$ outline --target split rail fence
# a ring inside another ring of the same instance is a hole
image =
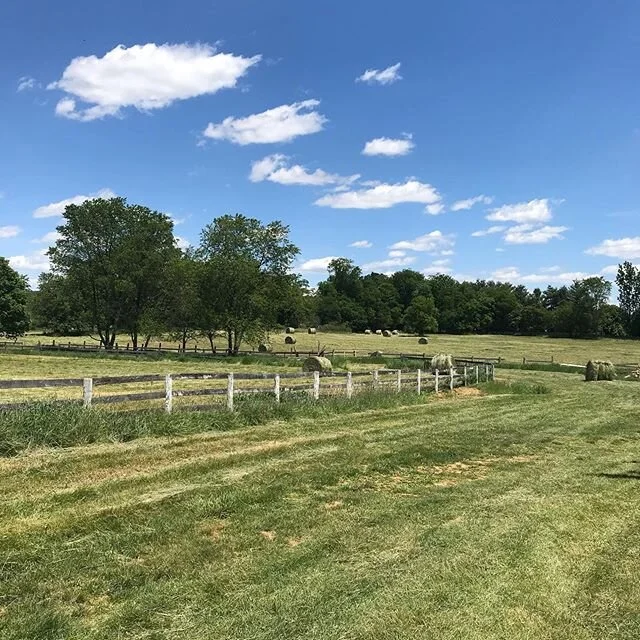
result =
[[[233,411],[237,396],[253,394],[270,395],[276,403],[281,402],[283,395],[293,393],[304,394],[318,401],[321,397],[343,395],[350,399],[357,391],[414,391],[418,394],[450,390],[462,386],[471,386],[481,382],[495,379],[495,366],[489,363],[434,373],[421,370],[407,372],[399,369],[379,369],[368,372],[310,373],[207,373],[153,374],[66,379],[10,380],[0,380],[0,391],[62,388],[66,387],[77,388],[82,396],[53,400],[61,402],[80,403],[86,408],[101,404],[113,404],[162,400],[165,412],[174,411],[174,401],[179,398],[200,398],[208,396],[220,396],[223,402],[200,405],[180,403],[179,409],[196,410],[223,408]],[[150,391],[127,390],[123,392],[104,395],[95,392],[101,387],[113,387],[119,385],[136,385],[141,383],[153,384],[164,387]],[[27,407],[38,398],[0,404],[0,409],[7,410]],[[185,382],[209,382],[212,386],[185,386],[179,389],[173,384]],[[243,386],[246,381],[252,382],[254,386]]]

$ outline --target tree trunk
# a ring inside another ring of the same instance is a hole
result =
[[[182,352],[185,353],[186,351],[187,333],[187,329],[183,329],[182,334],[182,341],[181,339],[182,345]]]
[[[211,351],[213,353],[215,353],[215,347],[214,342],[215,332],[210,331],[206,333],[209,340]]]
[[[233,335],[233,331],[231,328],[227,328],[227,334],[228,352],[230,356],[233,352],[234,344]]]

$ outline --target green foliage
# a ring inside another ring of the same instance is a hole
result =
[[[551,390],[548,386],[541,383],[536,383],[524,381],[488,381],[480,384],[479,388],[488,394],[495,395],[507,394],[512,395],[543,395],[550,394]]]
[[[29,319],[27,311],[27,297],[28,287],[26,278],[16,272],[5,258],[0,258],[0,337],[15,338],[26,332],[29,327]]]
[[[640,269],[629,262],[626,261],[618,266],[618,270],[616,278],[616,284],[618,288],[618,300],[622,317],[626,332],[630,335],[635,337],[640,336]]]
[[[422,295],[418,295],[413,298],[404,315],[404,328],[408,331],[420,334],[431,333],[436,332],[438,328],[435,304],[432,297],[428,298]]]

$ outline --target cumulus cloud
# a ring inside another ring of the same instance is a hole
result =
[[[449,262],[448,260],[436,260],[422,270],[423,275],[452,274],[452,267],[448,266]]]
[[[406,256],[406,251],[400,250],[390,250],[388,254],[390,258],[400,258]]]
[[[402,77],[399,73],[401,63],[397,63],[382,70],[374,69],[368,69],[360,76],[356,78],[356,82],[363,82],[369,84],[376,84],[385,85],[394,83],[402,79]]]
[[[40,271],[48,271],[50,267],[49,260],[47,255],[47,250],[43,248],[43,250],[26,255],[9,256],[8,260],[12,268],[17,270]]]
[[[507,205],[494,209],[486,218],[491,221],[502,222],[531,223],[543,223],[549,221],[552,216],[551,206],[548,199],[537,199],[527,202]]]
[[[546,226],[539,227],[529,224],[522,224],[509,228],[504,235],[505,242],[509,244],[539,244],[546,243],[553,239],[563,239],[562,233],[570,228],[563,226]]]
[[[445,207],[444,206],[441,202],[438,202],[438,203],[427,205],[425,210],[428,214],[433,215],[438,215],[444,212]]]
[[[350,247],[357,248],[371,248],[373,245],[370,241],[366,240],[358,240],[360,241],[355,241],[349,245]]]
[[[477,204],[481,203],[488,205],[492,203],[494,199],[493,197],[483,195],[479,195],[474,197],[454,202],[450,209],[453,211],[468,210]]]
[[[357,179],[360,175],[344,176],[328,173],[321,169],[310,172],[304,167],[300,165],[288,166],[288,157],[281,154],[273,154],[253,163],[249,179],[253,182],[260,182],[266,180],[284,185],[310,185],[315,186],[338,185],[348,185]]]
[[[51,83],[47,89],[63,90],[66,95],[57,104],[56,115],[80,121],[89,121],[110,116],[120,116],[122,108],[133,107],[141,111],[149,111],[166,107],[177,101],[215,93],[222,89],[235,87],[238,81],[254,65],[260,61],[261,55],[250,57],[217,52],[215,48],[207,44],[148,44],[129,47],[119,45],[100,58],[94,55],[75,58],[69,64],[58,81]]]
[[[618,239],[607,239],[597,245],[586,250],[586,253],[592,255],[601,255],[614,258],[625,259],[629,259],[640,258],[640,236],[629,237]]]
[[[391,258],[378,261],[374,261],[363,265],[363,271],[375,271],[407,266],[415,262],[416,258],[411,256]]]
[[[600,272],[604,275],[617,275],[619,267],[618,263],[613,265],[609,265],[605,267]]]
[[[218,124],[209,123],[203,133],[204,138],[219,140],[226,140],[240,145],[288,142],[300,136],[313,134],[322,130],[327,119],[315,109],[321,103],[314,99],[304,101],[276,107],[263,112],[242,118],[228,117]]]
[[[32,243],[45,244],[52,245],[62,236],[56,231],[52,231],[47,233],[43,236],[39,238],[32,240]]]
[[[418,237],[413,240],[396,242],[389,248],[392,250],[413,251],[444,255],[452,255],[452,250],[455,243],[454,236],[443,234],[440,230],[436,230]]]
[[[90,195],[78,195],[56,202],[41,206],[34,210],[33,215],[34,218],[43,218],[61,216],[68,205],[79,205],[88,200],[98,198],[108,199],[116,197],[115,193],[109,189],[102,189],[95,193]]]
[[[503,225],[495,225],[485,229],[476,231],[471,234],[472,237],[482,237],[493,234],[499,233],[505,230],[507,228]]]
[[[393,157],[396,156],[403,156],[409,154],[415,146],[411,139],[412,135],[408,135],[400,139],[387,138],[387,137],[376,138],[366,142],[365,146],[362,152],[363,155],[374,156],[380,155]]]
[[[304,262],[298,267],[300,271],[307,272],[323,272],[327,270],[329,265],[332,261],[337,259],[337,256],[326,256],[328,257],[317,258],[308,260]]]
[[[496,270],[491,274],[494,280],[513,282],[535,285],[548,284],[569,284],[576,280],[580,280],[591,277],[610,274],[609,267],[606,267],[598,273],[590,273],[579,271],[572,271],[564,272],[557,266],[541,268],[536,272],[523,274],[520,269],[514,266],[508,266]]]
[[[39,86],[35,78],[28,76],[24,76],[18,79],[17,92],[21,92],[34,89]]]
[[[338,209],[378,209],[389,208],[402,203],[436,204],[440,202],[441,196],[433,186],[412,179],[402,183],[391,184],[381,183],[366,189],[347,191],[340,193],[324,195],[314,203],[319,206],[325,206]]]
[[[6,226],[0,226],[0,239],[4,239],[16,237],[21,231],[21,227],[13,225]]]

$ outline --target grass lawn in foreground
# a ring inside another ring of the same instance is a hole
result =
[[[414,639],[571,639],[636,638],[640,636],[640,443],[637,412],[640,385],[622,382],[585,384],[575,375],[508,371],[500,376],[545,383],[554,390],[548,395],[512,394],[435,399],[422,405],[271,423],[223,433],[206,432],[206,415],[202,415],[203,433],[181,437],[140,439],[124,444],[103,444],[59,450],[43,449],[0,461],[0,638],[95,639]]]

